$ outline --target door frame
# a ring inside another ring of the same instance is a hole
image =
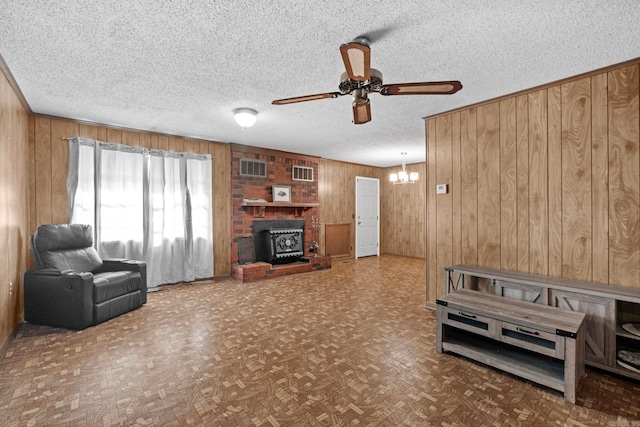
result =
[[[376,190],[377,197],[377,201],[376,205],[377,209],[376,216],[377,217],[376,226],[377,239],[376,256],[380,256],[380,179],[376,178],[366,177],[360,176],[356,176],[355,179],[355,219],[355,259],[359,258],[358,249],[358,240],[359,228],[357,223],[358,219],[358,210],[359,206],[358,201],[358,179],[372,181],[376,182],[377,186]],[[365,255],[368,256],[373,256],[371,255]]]

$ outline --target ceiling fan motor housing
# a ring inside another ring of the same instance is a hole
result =
[[[346,72],[342,73],[340,78],[339,91],[343,94],[349,94],[358,89],[362,89],[368,92],[374,91],[378,92],[381,90],[383,82],[383,76],[381,72],[372,68],[370,70],[370,80],[363,82],[349,79],[349,78]]]

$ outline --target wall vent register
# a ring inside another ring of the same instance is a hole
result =
[[[251,159],[241,158],[239,166],[239,176],[262,177],[267,177],[267,166],[265,161]]]
[[[314,178],[313,167],[299,166],[294,165],[292,168],[292,179],[296,181],[306,181],[313,182]]]

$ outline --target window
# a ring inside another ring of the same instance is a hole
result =
[[[82,138],[74,138],[69,141],[70,155],[68,179],[70,222],[93,225],[96,249],[103,258],[126,258],[147,261],[148,286],[213,277],[212,205],[211,156],[148,149],[100,142]]]

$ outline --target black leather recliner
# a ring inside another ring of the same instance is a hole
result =
[[[147,302],[146,262],[127,260],[102,260],[93,246],[93,234],[91,226],[78,224],[54,224],[40,226],[31,238],[31,246],[35,267],[24,274],[24,313],[25,321],[32,323],[79,330],[103,322],[140,307]]]

